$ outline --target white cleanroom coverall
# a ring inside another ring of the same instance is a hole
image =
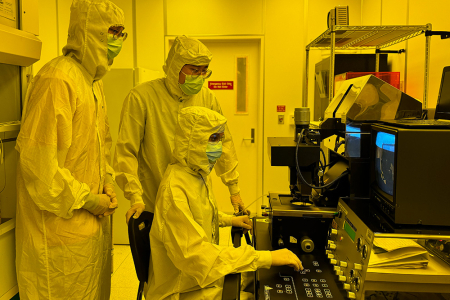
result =
[[[218,212],[209,175],[211,169],[206,153],[209,136],[220,131],[226,123],[226,119],[221,115],[203,107],[189,107],[181,110],[177,127],[172,162],[168,167],[161,182],[156,199],[155,213],[150,234],[151,254],[151,264],[146,299],[221,299],[224,276],[230,273],[253,271],[259,268],[270,268],[272,259],[270,251],[257,251],[246,243],[239,248],[219,246],[219,226],[231,226],[232,217]]]
[[[75,0],[72,4],[67,44],[63,49],[63,55],[52,60],[41,69],[28,87],[20,134],[17,139],[16,149],[19,153],[17,177],[16,254],[16,265],[20,299],[79,299],[88,300],[109,299],[111,276],[111,245],[110,218],[99,218],[82,207],[89,203],[98,201],[105,184],[114,182],[114,171],[109,164],[111,142],[103,86],[100,80],[109,68],[107,56],[107,37],[109,26],[123,26],[124,18],[122,10],[107,0]]]
[[[189,97],[183,93],[178,84],[180,70],[187,64],[199,66],[209,64],[212,58],[212,54],[202,43],[195,39],[182,36],[176,38],[171,48],[164,66],[166,77],[146,82],[132,89],[123,104],[114,158],[114,168],[116,172],[116,182],[124,192],[124,196],[131,201],[131,205],[138,203],[144,203],[147,210],[153,212],[155,199],[160,182],[171,159],[178,114],[182,108],[190,106],[200,106],[208,108],[222,114],[220,106],[214,94],[205,85],[198,94]],[[228,187],[232,195],[239,193],[237,168],[238,162],[231,136],[226,128],[223,144],[223,154],[215,166],[216,173]]]

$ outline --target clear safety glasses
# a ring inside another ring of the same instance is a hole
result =
[[[128,35],[126,32],[123,32],[119,34],[112,34],[113,38],[116,39],[123,39],[121,40],[125,41]]]
[[[123,30],[123,27],[110,27],[108,31],[108,33],[112,35],[114,39],[123,39],[121,40],[125,41],[127,37],[127,33],[125,32],[120,31]]]
[[[181,71],[184,75],[188,76],[188,75],[195,79],[201,76],[205,79],[209,78],[211,76],[212,72],[212,70],[210,69],[203,70],[201,71],[197,69],[188,69],[188,72],[191,72],[191,74],[188,74],[182,71]]]
[[[216,142],[223,141],[225,135],[223,134],[225,133],[214,133],[216,134],[212,134],[209,139],[209,142]]]

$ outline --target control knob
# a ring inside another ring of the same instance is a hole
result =
[[[355,291],[359,291],[361,284],[361,279],[358,277],[357,277],[353,279],[353,286]]]
[[[439,249],[441,252],[450,253],[450,243],[447,242],[447,243],[439,245]]]
[[[365,259],[367,258],[368,252],[368,246],[366,245],[364,245],[362,249],[362,258]]]
[[[356,272],[353,268],[352,270],[350,270],[349,274],[350,276],[351,281],[355,276],[356,274]]]
[[[362,245],[362,239],[360,238],[358,238],[356,243],[356,247],[358,251],[361,251]]]

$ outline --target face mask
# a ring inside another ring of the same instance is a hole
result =
[[[192,75],[186,75],[185,81],[184,85],[179,83],[180,89],[187,95],[194,95],[200,92],[201,89],[205,80],[202,76],[198,76],[194,79]]]
[[[208,142],[208,144],[206,150],[206,154],[210,162],[215,162],[221,157],[222,151],[222,142],[220,141],[218,142]]]
[[[108,49],[107,54],[108,60],[111,60],[117,56],[120,52],[122,48],[123,40],[122,38],[116,39],[114,38],[112,34],[108,34],[108,39],[107,43],[108,45]]]

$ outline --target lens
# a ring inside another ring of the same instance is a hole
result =
[[[213,71],[209,69],[204,73],[206,74],[202,74],[203,78],[207,79],[208,78],[211,76],[212,72]]]

